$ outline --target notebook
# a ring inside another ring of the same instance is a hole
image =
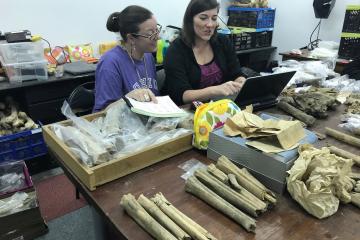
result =
[[[96,68],[96,64],[89,64],[85,62],[81,61],[76,61],[78,62],[73,62],[65,64],[64,67],[64,71],[74,75],[79,75],[87,73],[95,72]]]
[[[249,78],[246,81],[244,85],[236,97],[234,101],[239,107],[244,107],[248,105],[252,104],[254,109],[257,110],[267,108],[272,106],[277,103],[277,98],[296,72],[297,71],[290,71],[292,72],[287,72],[269,75]]]
[[[180,108],[173,102],[169,96],[158,96],[160,97],[156,97],[158,102],[157,103],[149,102],[141,102],[131,98],[125,97],[124,98],[124,99],[133,112],[143,115],[155,117],[183,117],[187,115],[187,114],[184,110]]]

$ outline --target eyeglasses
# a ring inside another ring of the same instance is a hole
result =
[[[157,28],[155,32],[151,34],[147,35],[144,34],[132,33],[132,35],[146,38],[152,41],[154,41],[158,39],[158,36],[161,31],[162,27],[160,24],[157,24]]]

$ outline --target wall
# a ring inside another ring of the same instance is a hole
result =
[[[163,1],[165,0],[105,0],[99,1],[77,0],[64,0],[60,1],[52,0],[0,0],[0,7],[1,11],[0,18],[0,31],[14,31],[28,29],[34,34],[38,34],[50,41],[52,46],[59,45],[85,43],[90,42],[97,46],[97,43],[115,40],[115,34],[106,30],[105,26],[107,18],[112,12],[119,11],[129,5],[140,5],[145,7],[152,11],[161,25],[170,25],[181,26],[183,15],[189,0]]]
[[[13,31],[25,29],[29,29],[34,34],[39,34],[50,41],[53,46],[58,45],[82,43],[92,42],[96,46],[99,42],[115,40],[115,35],[105,29],[105,25],[107,18],[112,12],[121,10],[128,5],[133,4],[141,5],[148,8],[154,13],[158,20],[163,25],[170,25],[181,26],[182,18],[189,0],[177,0],[173,1],[157,0],[104,0],[100,1],[70,0],[57,1],[53,0],[0,0],[0,7],[1,11],[0,20],[0,31]],[[279,52],[285,51],[304,46],[308,44],[310,35],[319,20],[315,19],[312,6],[313,0],[269,0],[271,6],[277,8],[274,34],[273,39],[273,45],[278,47]],[[351,4],[360,4],[360,0],[337,0],[336,4],[329,18],[323,21],[321,32],[321,39],[328,40],[339,41],[345,12],[346,5]],[[219,0],[222,5],[221,14],[226,13],[226,4],[231,0]]]
[[[318,23],[318,21],[315,17],[312,5],[314,0],[270,0],[270,6],[276,8],[276,16],[273,40],[273,45],[278,47],[278,52],[288,51],[295,48],[299,48],[305,46],[309,43],[310,34]],[[321,26],[320,39],[340,42],[340,38],[345,14],[346,6],[351,4],[356,5],[360,5],[360,0],[337,0],[333,9],[328,19],[324,19]]]

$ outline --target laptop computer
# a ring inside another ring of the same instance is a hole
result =
[[[64,67],[64,71],[74,75],[79,75],[87,73],[95,72],[96,68],[96,64],[89,64],[85,62],[81,61],[76,61],[78,62],[73,62],[65,64]]]
[[[287,72],[269,75],[263,76],[248,78],[242,88],[238,94],[233,100],[238,106],[242,108],[248,105],[252,104],[254,109],[257,110],[271,107],[277,103],[277,98],[293,76],[297,71],[290,71],[292,72]]]

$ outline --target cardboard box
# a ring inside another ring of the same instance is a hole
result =
[[[230,158],[228,158],[228,159],[241,168],[243,167],[247,168],[252,175],[268,188],[278,193],[282,193],[285,189],[286,184],[285,181],[283,182],[273,179],[262,174],[249,168]],[[208,158],[216,161],[216,160],[224,154],[221,154],[209,148],[208,148],[207,152],[207,156]]]
[[[28,169],[24,161],[19,161],[15,162],[9,162],[0,164],[0,177],[1,177],[8,174],[15,174],[22,175],[24,179],[23,185],[15,187],[9,186],[2,186],[0,183],[0,197],[5,197],[5,195],[14,193],[18,191],[25,191],[25,190],[33,188],[33,183],[31,177],[30,177]],[[8,190],[3,190],[3,188],[8,187],[10,188],[5,188]]]
[[[192,133],[185,134],[173,139],[157,144],[150,146],[146,146],[141,150],[134,153],[93,167],[89,167],[79,162],[75,156],[70,150],[55,134],[52,130],[50,125],[43,126],[43,132],[44,138],[50,150],[54,152],[64,163],[80,180],[83,184],[87,186],[89,190],[94,191],[96,187],[129,174],[181,153],[192,148],[191,142],[192,138]],[[90,121],[105,114],[101,112],[84,116],[84,118]],[[60,124],[67,125],[71,124],[70,120],[60,122]]]
[[[8,240],[20,238],[25,239],[32,239],[36,237],[40,236],[48,232],[48,228],[41,215],[37,199],[35,190],[32,186],[31,190],[26,190],[27,194],[32,198],[32,201],[18,209],[16,212],[11,213],[0,216],[0,239]],[[10,198],[14,194],[10,194],[1,196],[1,200],[5,201]]]
[[[210,133],[209,140],[209,144],[207,152],[207,157],[216,161],[222,154],[242,167],[246,167],[252,173],[266,186],[272,190],[280,193],[283,191],[287,174],[286,171],[289,170],[298,156],[297,149],[290,150],[278,153],[279,154],[267,154],[246,145],[246,140],[240,137],[228,137],[223,134],[223,129],[221,128]],[[299,143],[314,143],[317,139],[315,134],[305,129],[306,133],[306,137]]]

